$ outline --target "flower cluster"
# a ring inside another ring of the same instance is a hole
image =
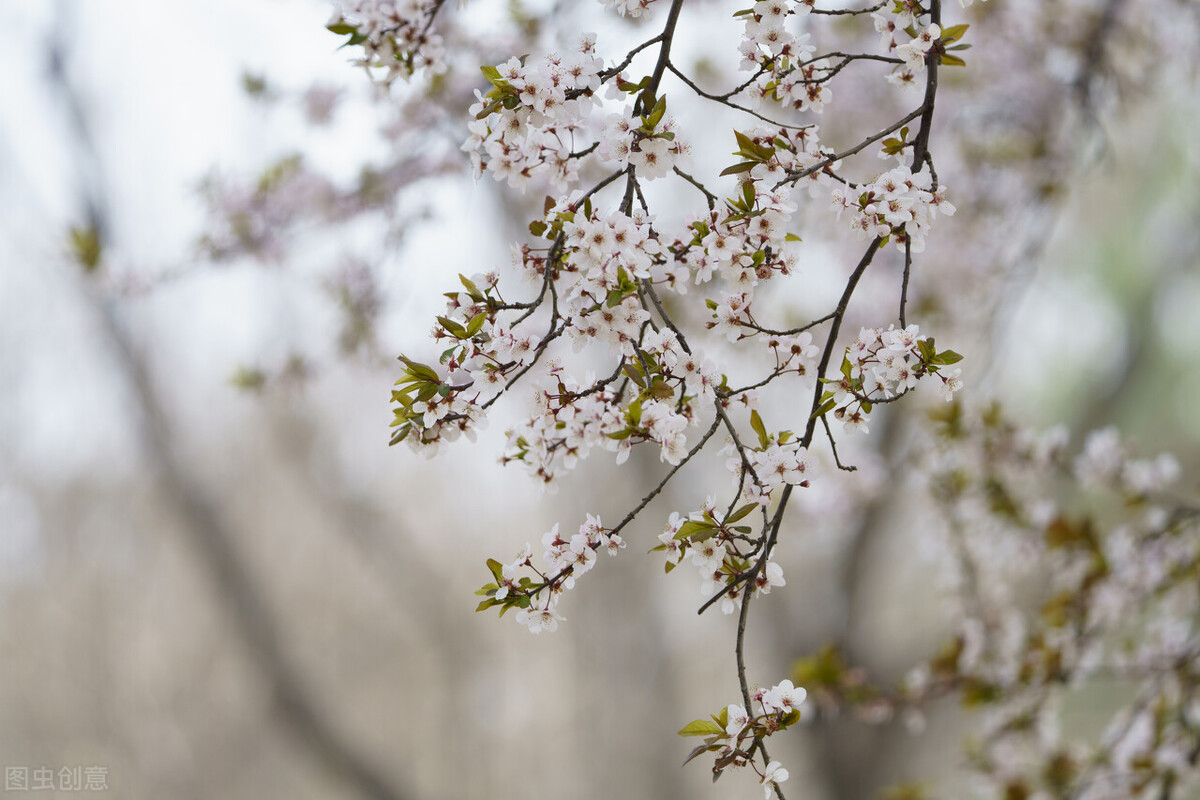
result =
[[[914,73],[924,70],[927,56],[934,44],[940,37],[942,32],[940,26],[933,24],[921,31],[910,41],[895,47],[896,54],[903,59],[907,70]]]
[[[894,401],[912,390],[922,378],[933,375],[939,379],[945,400],[950,401],[962,385],[959,369],[947,370],[941,368],[961,361],[961,356],[952,350],[936,351],[933,339],[920,335],[917,324],[901,329],[862,328],[856,340],[846,350],[839,376],[822,380],[826,387],[818,415],[831,411],[847,431],[866,431],[867,416],[874,404]]]
[[[706,752],[717,753],[713,767],[714,781],[726,770],[740,768],[752,763],[753,752],[763,739],[798,722],[801,717],[800,707],[804,702],[807,694],[804,688],[795,686],[791,680],[785,680],[769,689],[758,688],[751,696],[752,702],[759,706],[757,715],[739,704],[730,704],[708,719],[694,720],[678,732],[681,736],[704,736],[704,743],[696,747],[688,757],[689,761]],[[770,761],[761,771],[754,767],[764,788],[764,796],[769,799],[775,786],[787,780],[790,773],[777,761]]]
[[[601,85],[602,62],[596,55],[595,35],[585,34],[567,55],[549,54],[540,58],[511,59],[501,65],[483,67],[483,72],[493,87],[487,94],[477,92],[477,101],[469,110],[475,119],[468,126],[471,135],[461,147],[470,154],[477,175],[489,170],[496,180],[507,180],[513,187],[523,187],[540,167],[559,188],[577,181],[576,137],[583,129],[583,120],[593,107],[593,94]]]
[[[744,34],[738,50],[742,54],[741,70],[755,70],[754,96],[761,100],[778,102],[800,111],[821,112],[832,97],[828,82],[834,73],[828,58],[811,58],[816,48],[808,42],[810,35],[806,33],[797,36],[786,29],[787,17],[811,11],[811,3],[791,3],[784,0],[761,0],[743,12]]]
[[[924,250],[926,238],[934,218],[940,213],[951,217],[956,209],[946,198],[944,185],[932,189],[930,173],[924,168],[914,174],[908,166],[902,165],[882,174],[873,183],[835,189],[832,194],[838,217],[844,209],[851,212],[851,229],[860,231],[872,237],[892,237],[899,248],[911,247],[911,252],[919,253]]]
[[[674,118],[665,115],[666,107],[665,98],[659,98],[656,107],[646,116],[637,116],[630,107],[618,114],[609,114],[599,138],[597,153],[601,160],[622,167],[635,166],[639,177],[651,180],[664,177],[677,167],[687,167],[691,149],[689,144],[677,135],[678,123]],[[617,84],[627,83],[621,79]]]
[[[564,618],[557,613],[558,599],[563,592],[574,588],[576,578],[589,571],[595,565],[597,552],[603,547],[611,557],[627,545],[615,529],[605,529],[599,517],[589,514],[576,533],[564,540],[557,524],[543,536],[543,567],[539,570],[533,566],[531,545],[526,545],[511,562],[505,565],[493,560],[486,562],[495,580],[475,593],[485,597],[476,610],[500,605],[502,614],[515,607],[517,623],[527,626],[532,633],[553,632]],[[525,570],[532,572],[538,579],[519,573]]]
[[[333,33],[350,36],[346,44],[361,46],[362,55],[358,62],[385,84],[390,84],[398,78],[407,79],[422,69],[436,74],[446,70],[444,43],[441,36],[431,31],[433,20],[446,0],[339,0],[327,27]]]
[[[947,539],[929,553],[960,579],[944,587],[957,619],[946,645],[910,669],[896,686],[876,683],[832,644],[795,662],[790,679],[807,688],[816,715],[852,712],[860,721],[877,724],[899,717],[911,732],[922,730],[926,708],[941,697],[955,696],[967,707],[981,710],[981,730],[967,758],[985,797],[1159,798],[1163,785],[1193,792],[1199,781],[1192,761],[1200,735],[1200,642],[1194,622],[1200,609],[1200,529],[1196,510],[1165,495],[1175,469],[1167,456],[1136,460],[1113,430],[1092,434],[1078,459],[1068,458],[1068,440],[1062,428],[1039,433],[1016,426],[994,405],[976,414],[954,402],[933,415],[937,438],[923,445],[934,517]],[[1094,681],[1124,690],[1093,712],[1107,720],[1102,737],[1072,738],[1056,723],[1064,701]],[[1062,480],[1076,486],[1060,505],[1050,500],[1045,488]],[[1120,478],[1148,469],[1157,473],[1153,489]],[[1085,481],[1098,476],[1107,491],[1088,494]],[[1009,596],[1014,584],[1021,587],[1021,603]],[[743,719],[735,706],[726,719]]]
[[[780,178],[793,166],[808,161],[796,153],[792,142],[769,131],[736,133],[740,147],[738,156],[749,159],[734,167],[745,173],[738,195],[728,200],[723,211],[713,210],[690,224],[693,235],[686,247],[685,261],[694,273],[697,284],[708,282],[717,273],[729,286],[748,292],[761,280],[768,280],[775,275],[790,275],[797,269],[794,244],[799,238],[787,230],[797,206],[790,199],[791,190],[767,188],[774,178]],[[804,140],[815,147],[815,135]]]
[[[1131,497],[1140,497],[1161,492],[1179,476],[1180,470],[1177,460],[1170,454],[1163,453],[1152,459],[1134,459],[1129,457],[1116,428],[1107,428],[1090,434],[1081,453],[1074,463],[1074,474],[1084,488],[1102,490],[1116,490]]]
[[[629,456],[634,444],[642,442],[659,443],[661,459],[673,464],[679,464],[686,452],[686,429],[690,423],[689,417],[676,411],[673,406],[651,398],[622,405],[615,392],[603,390],[590,392],[553,364],[536,391],[535,414],[522,424],[507,431],[507,444],[502,461],[522,463],[529,472],[550,486],[562,471],[571,469],[597,445],[616,454],[617,463],[623,463]]]
[[[942,518],[955,521],[946,533],[954,541],[942,551],[964,578],[958,585],[963,611],[955,641],[922,668],[921,697],[959,689],[967,703],[990,711],[982,738],[987,745],[972,765],[999,794],[1053,790],[1055,785],[1077,787],[1077,797],[1156,797],[1160,786],[1196,786],[1195,769],[1188,764],[1200,735],[1197,686],[1200,649],[1194,622],[1200,610],[1200,535],[1194,511],[1163,494],[1178,471],[1172,458],[1134,459],[1113,429],[1092,433],[1074,463],[1066,457],[1068,441],[1061,430],[1038,435],[1013,425],[995,406],[977,417],[967,415],[955,404],[939,417],[941,435],[931,487]],[[1125,682],[1133,691],[1113,706],[1103,737],[1088,743],[1066,740],[1053,721],[1063,695],[1093,680]],[[1020,606],[1007,601],[1008,571],[1036,575],[1035,590]],[[1060,505],[1046,497],[1045,487],[1057,481],[1073,481],[1078,489]],[[1102,486],[1103,493],[1080,492]]]
[[[776,562],[768,560],[759,570],[750,559],[747,547],[753,548],[752,527],[742,521],[761,508],[758,503],[751,503],[736,509],[732,508],[719,520],[711,497],[699,510],[686,518],[674,512],[658,538],[660,542],[651,552],[665,552],[667,560],[665,570],[669,573],[686,557],[699,571],[701,580],[700,593],[711,602],[720,597],[722,612],[729,615],[739,608],[745,587],[749,584],[751,591],[768,594],[773,586],[786,586],[782,569]]]
[[[300,156],[290,156],[273,163],[253,183],[236,183],[213,175],[203,183],[202,190],[212,223],[201,244],[210,257],[220,260],[250,254],[269,262],[280,260],[286,254],[287,232],[314,219],[333,220],[354,206],[356,199],[339,192],[336,186],[324,176],[316,172]]]
[[[395,391],[397,440],[406,439],[416,448],[441,442],[446,431],[467,431],[502,390],[530,368],[551,341],[565,334],[579,349],[595,340],[622,359],[613,375],[603,383],[577,381],[558,359],[549,360],[537,377],[532,416],[510,431],[505,460],[521,462],[548,484],[599,443],[626,459],[633,444],[644,441],[659,443],[663,460],[678,464],[686,451],[685,429],[696,420],[697,401],[711,402],[720,379],[710,359],[686,347],[671,328],[654,327],[641,299],[647,287],[670,279],[662,268],[667,263],[644,215],[614,212],[601,216],[588,202],[577,208],[569,204],[552,209],[537,229],[554,242],[545,253],[523,248],[517,253],[518,267],[543,281],[544,291],[553,293],[557,310],[549,333],[539,336],[527,314],[507,323],[501,315],[527,307],[506,302],[497,291],[495,274],[461,279],[467,291],[450,293],[447,311],[433,331],[434,338],[450,344],[435,367],[405,359],[408,370]],[[642,390],[634,398],[608,389],[620,376]],[[805,350],[802,346],[798,355],[788,352],[784,369],[800,371]]]
[[[943,28],[935,22],[923,28],[919,27],[920,8],[908,0],[884,5],[884,9],[872,13],[875,30],[880,36],[884,51],[900,60],[900,64],[886,78],[891,84],[903,86],[914,86],[918,76],[925,71],[930,54],[936,55],[936,63],[963,66],[965,62],[947,51],[966,49],[967,45],[955,44],[966,32],[970,25],[964,24]],[[898,33],[904,33],[910,38],[900,44],[896,38]],[[964,0],[964,5],[969,4],[970,0]]]
[[[616,12],[622,16],[628,16],[632,18],[644,17],[650,18],[649,6],[656,0],[598,0],[603,3],[606,9]]]
[[[808,487],[813,466],[807,450],[791,431],[782,431],[777,434],[768,432],[757,410],[752,409],[750,415],[751,426],[757,437],[757,447],[746,445],[732,437],[728,438],[721,453],[727,456],[726,469],[732,476],[742,498],[747,502],[765,506],[770,502],[774,490],[784,485]]]

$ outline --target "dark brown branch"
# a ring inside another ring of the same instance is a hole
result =
[[[928,145],[932,124],[936,94],[938,86],[938,68],[943,47],[939,44],[931,48],[926,57],[927,80],[921,115],[920,128],[914,140],[912,167],[914,172],[919,171],[924,163],[928,153]],[[941,0],[930,0],[930,12],[932,24],[941,25]]]
[[[904,266],[902,282],[899,312],[899,320],[902,328],[907,328],[906,317],[906,309],[912,261],[911,244],[911,240],[906,237],[904,252]]]
[[[789,175],[777,183],[775,189],[787,183],[794,183],[843,159],[859,152],[868,146],[882,139],[925,113],[924,105],[900,120],[877,133],[868,137],[854,146],[843,151],[828,156],[812,166]]]
[[[841,470],[849,472],[857,471],[857,467],[853,466],[846,466],[842,464],[839,457],[834,437],[832,433],[827,419],[827,415],[822,415],[820,419],[823,425],[828,438],[837,467]]]
[[[808,330],[834,318],[836,311],[831,313],[810,322],[802,326],[796,328],[785,330],[777,330],[763,327],[756,324],[749,324],[743,323],[743,327],[749,327],[761,333],[776,336],[790,336]]]
[[[712,211],[715,207],[716,203],[719,199],[716,195],[711,192],[702,184],[692,176],[674,166],[673,171],[704,194],[709,210]]]
[[[734,102],[728,98],[742,89],[740,88],[724,95],[719,95],[704,91],[693,81],[685,75],[673,64],[668,61],[667,68],[695,93],[699,96],[722,104],[728,107],[751,115],[763,121],[781,128],[800,130],[812,127],[812,125],[797,125],[782,123],[740,104]]]
[[[651,76],[651,80],[645,93],[639,96],[634,108],[634,115],[644,115],[649,113],[651,109],[642,107],[642,100],[648,97],[653,98],[657,96],[661,81],[669,62],[670,52],[679,17],[684,0],[673,0],[660,38],[660,45],[658,58]]]
[[[667,475],[646,495],[642,499],[636,507],[626,515],[618,525],[611,530],[613,534],[618,533],[626,526],[662,491],[677,472],[681,469],[701,450],[716,431],[719,425],[720,418],[716,417],[704,435],[679,463],[673,467]]]
[[[816,373],[818,378],[826,373],[848,305],[859,281],[882,244],[882,237],[876,237],[872,242],[849,278],[845,289],[833,316],[831,328]],[[810,414],[800,446],[806,448],[811,445],[817,419],[815,413],[820,406],[824,385],[818,380],[816,384],[810,410]]]
[[[882,2],[866,8],[853,10],[848,9],[836,10],[830,10],[814,8],[810,9],[810,13],[818,15],[860,15],[874,12],[884,7],[885,3]]]

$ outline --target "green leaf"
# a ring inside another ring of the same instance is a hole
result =
[[[966,62],[962,59],[949,54],[943,54],[941,57],[940,63],[947,66],[966,66]]]
[[[401,442],[412,432],[412,426],[410,423],[406,423],[393,435],[389,441],[389,446],[392,446]],[[402,420],[397,419],[392,424],[393,426],[399,423]]]
[[[327,25],[327,29],[336,34],[341,35],[349,35],[357,32],[357,28],[354,26],[344,22],[338,23]]]
[[[683,523],[678,531],[673,538],[677,540],[693,539],[706,532],[710,535],[716,528],[716,526],[708,522],[693,520],[688,520]]]
[[[488,558],[486,562],[487,566],[495,578],[499,581],[502,579],[502,573],[503,565],[495,559]]]
[[[485,105],[485,107],[476,114],[476,119],[483,119],[489,116],[498,110],[504,103],[500,100],[495,100]]]
[[[948,365],[956,363],[963,359],[962,355],[952,350],[944,350],[936,356],[935,362],[944,365]]]
[[[641,109],[652,108],[655,104],[655,98],[650,89],[648,81],[646,86],[639,95],[638,104]]]
[[[467,338],[471,338],[475,336],[479,333],[487,319],[487,312],[479,312],[469,321],[466,330]]]
[[[723,176],[748,172],[754,168],[758,162],[754,161],[744,161],[724,169],[719,176]]]
[[[461,283],[472,298],[482,295],[476,284],[465,276],[466,275],[459,274],[459,278]]]
[[[753,157],[756,145],[752,139],[739,131],[734,130],[735,137],[741,153],[749,157]]]
[[[666,105],[665,96],[658,98],[649,116],[645,119],[646,127],[653,130],[664,116],[666,109]]]
[[[788,233],[785,237],[785,241],[803,242],[801,237],[797,235],[792,233]]]
[[[441,382],[437,372],[427,365],[412,360],[403,355],[398,357],[408,368],[413,375],[426,381]]]
[[[707,752],[719,750],[722,746],[714,744],[703,744],[696,747],[688,756],[683,763],[684,766],[692,760],[704,753]]]
[[[646,379],[640,368],[640,366],[633,362],[627,362],[622,366],[622,371],[640,387],[646,388]]]
[[[675,392],[672,387],[660,378],[655,378],[648,389],[648,393],[651,397],[661,400],[672,398]]]
[[[631,93],[639,91],[647,85],[652,77],[644,76],[638,83],[629,82],[618,76],[617,83],[618,87],[622,92]]]
[[[774,153],[773,149],[765,145],[760,144],[744,134],[735,130],[735,135],[739,148],[738,154],[750,159],[762,162],[770,159]]]
[[[471,338],[467,334],[466,330],[460,323],[443,316],[438,316],[436,319],[449,333],[459,339]]]
[[[762,448],[768,447],[770,441],[763,423],[760,416],[756,410],[752,410],[750,418],[752,427],[757,434]]]
[[[528,228],[531,234],[537,237],[542,237],[548,228],[547,224],[543,221],[539,220],[530,222]]]
[[[729,525],[744,518],[760,507],[758,504],[747,504],[736,510],[728,517],[724,520],[724,524]]]
[[[637,425],[640,421],[642,406],[640,399],[636,399],[628,405],[628,418],[633,425]]]
[[[475,610],[476,613],[496,605],[498,605],[502,602],[491,598],[487,598],[479,603]]]
[[[836,403],[832,398],[822,403],[812,415],[810,418],[817,418],[823,416],[835,407]]]
[[[689,723],[677,733],[681,736],[697,736],[722,735],[725,731],[709,720],[696,720]]]
[[[941,34],[940,41],[944,44],[949,44],[954,42],[961,38],[970,26],[967,24],[960,24],[943,29]]]

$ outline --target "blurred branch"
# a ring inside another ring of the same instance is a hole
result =
[[[93,295],[103,321],[103,329],[120,368],[133,389],[144,440],[160,484],[179,510],[186,532],[213,575],[230,618],[249,656],[270,684],[275,707],[287,730],[329,771],[365,797],[375,800],[400,800],[407,796],[349,745],[317,707],[279,639],[265,601],[235,547],[236,536],[223,519],[218,506],[189,471],[172,447],[168,421],[141,359],[117,319],[113,305]]]
[[[47,80],[64,105],[77,156],[76,165],[81,174],[78,189],[83,197],[85,222],[88,231],[94,236],[98,250],[108,238],[111,224],[106,201],[103,163],[96,149],[88,115],[82,97],[68,75],[68,46],[67,35],[72,26],[69,22],[79,15],[72,13],[70,0],[58,0],[56,7],[57,24],[51,26],[46,48],[47,58]]]
[[[355,751],[321,713],[278,637],[266,603],[236,551],[236,535],[223,519],[217,504],[174,451],[167,416],[139,355],[119,321],[114,303],[103,299],[94,288],[87,293],[97,308],[110,349],[133,394],[147,452],[164,491],[174,501],[189,536],[212,573],[229,616],[249,656],[269,682],[276,710],[286,727],[319,763],[363,796],[375,800],[401,800],[408,795]],[[80,158],[81,186],[88,224],[101,251],[106,246],[111,222],[106,203],[102,167],[81,95],[68,75],[66,32],[73,17],[69,3],[62,0],[57,5],[59,19],[47,44],[50,88],[58,93],[68,110],[74,143]]]
[[[1083,47],[1083,64],[1074,86],[1077,101],[1082,110],[1095,122],[1094,102],[1094,84],[1105,69],[1105,49],[1112,34],[1117,29],[1118,15],[1128,0],[1107,0]]]

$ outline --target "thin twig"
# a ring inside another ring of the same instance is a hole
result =
[[[857,470],[857,466],[844,466],[840,460],[837,449],[835,440],[833,436],[828,422],[827,415],[821,415],[821,420],[831,446],[836,465],[841,470],[849,472],[853,472]]]

